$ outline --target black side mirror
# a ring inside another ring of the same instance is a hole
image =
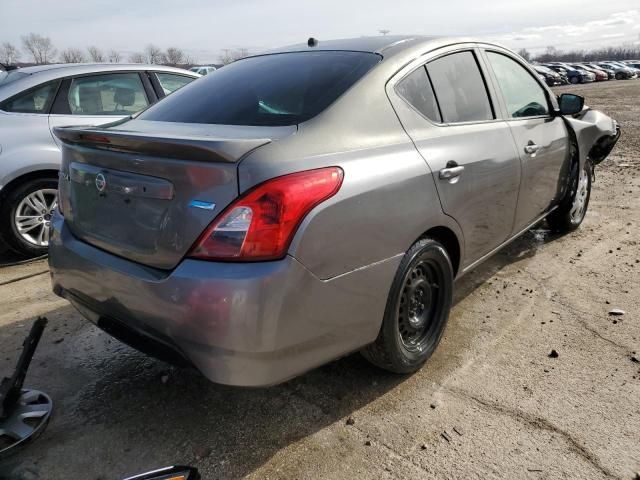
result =
[[[559,107],[561,115],[573,115],[579,113],[583,110],[584,104],[584,97],[578,95],[572,94],[562,94],[559,98]]]
[[[199,480],[201,478],[197,469],[193,467],[179,466],[175,466],[173,467],[168,467],[129,477],[124,480]]]

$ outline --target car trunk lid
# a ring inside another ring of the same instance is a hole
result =
[[[295,131],[295,127],[244,127],[182,124],[163,122],[131,121],[105,128],[56,128],[55,133],[63,143],[63,157],[60,186],[60,201],[66,223],[75,236],[92,245],[133,261],[159,269],[173,269],[214,217],[238,196],[237,163],[251,151]]]

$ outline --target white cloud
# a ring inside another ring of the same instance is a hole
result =
[[[19,44],[21,36],[33,32],[49,36],[58,49],[96,45],[106,50],[114,48],[124,52],[140,51],[151,42],[163,48],[174,46],[182,48],[202,62],[216,61],[220,50],[227,48],[245,47],[253,51],[304,41],[310,36],[322,39],[377,35],[380,28],[388,29],[394,34],[448,35],[453,34],[491,37],[516,48],[534,49],[554,45],[559,48],[594,47],[607,43],[636,40],[640,21],[638,0],[538,0],[531,2],[500,0],[481,2],[474,0],[446,0],[434,8],[433,2],[422,0],[405,0],[393,3],[386,0],[324,0],[320,1],[290,0],[123,0],[65,0],[61,2],[45,2],[41,0],[0,0],[0,42],[9,41]],[[602,39],[601,34],[624,33],[625,37]]]
[[[524,47],[534,51],[542,50],[549,46],[554,46],[561,49],[573,49],[596,48],[619,44],[625,41],[629,42],[639,39],[636,32],[640,27],[640,11],[636,9],[613,12],[596,19],[586,19],[582,22],[536,26],[527,26],[519,30],[492,37],[499,41],[515,48],[520,48]]]

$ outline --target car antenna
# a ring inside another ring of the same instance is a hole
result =
[[[310,37],[307,42],[309,48],[310,47],[315,47],[318,45],[318,41],[316,38],[312,37]]]

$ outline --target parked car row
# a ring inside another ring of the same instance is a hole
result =
[[[533,67],[543,80],[550,86],[554,86],[572,83],[573,84],[588,83],[596,81],[619,80],[624,80],[640,78],[640,61],[627,61],[623,62],[611,61],[600,61],[598,62],[552,62],[541,64],[535,64]]]

